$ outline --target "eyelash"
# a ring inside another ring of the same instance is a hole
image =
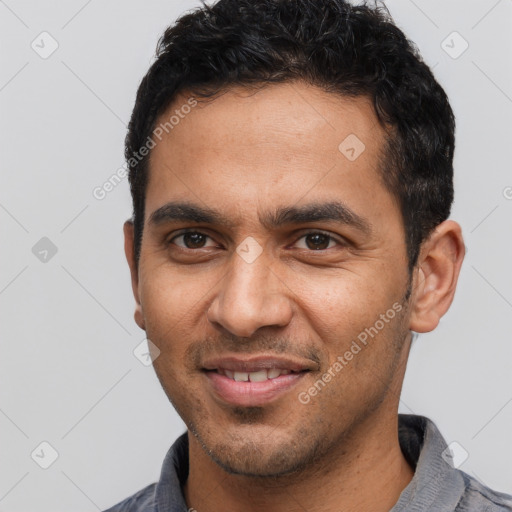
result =
[[[295,240],[294,244],[303,238],[307,237],[309,235],[318,234],[326,236],[329,240],[329,244],[332,241],[336,242],[338,246],[345,247],[347,246],[347,243],[330,234],[330,233],[319,230],[312,230],[302,234],[300,237]],[[188,229],[190,230],[185,230],[176,235],[173,236],[168,242],[169,245],[178,238],[190,233],[199,234],[211,239],[213,238],[200,231],[192,229]],[[184,251],[193,251],[201,249],[205,249],[208,247],[203,247],[196,249],[192,249],[184,247],[178,246],[175,243],[174,245],[180,249]],[[321,252],[329,250],[330,249],[320,249],[316,250],[312,249],[302,249],[312,253]]]

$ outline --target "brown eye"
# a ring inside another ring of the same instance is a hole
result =
[[[329,236],[322,234],[311,234],[306,236],[306,245],[311,249],[316,250],[320,250],[325,249],[329,246],[330,238]]]
[[[318,251],[327,249],[331,247],[331,241],[338,245],[344,245],[338,241],[332,236],[326,233],[320,232],[310,232],[302,236],[299,240],[304,239],[305,247],[301,247],[314,251]]]
[[[206,240],[210,238],[210,237],[202,233],[195,231],[189,231],[181,234],[173,238],[172,238],[170,242],[174,243],[179,247],[187,249],[197,249],[205,247]],[[177,239],[182,239],[182,244],[175,243]]]

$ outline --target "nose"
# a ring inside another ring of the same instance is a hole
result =
[[[250,264],[235,253],[230,263],[231,267],[219,284],[220,289],[208,309],[207,318],[213,324],[228,330],[234,335],[240,337],[251,337],[260,327],[282,327],[287,325],[291,320],[293,314],[289,296],[292,293],[285,283],[270,269],[263,254]]]

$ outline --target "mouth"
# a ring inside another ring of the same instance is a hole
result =
[[[307,361],[299,361],[291,359],[261,357],[246,359],[235,357],[229,357],[210,361],[205,363],[202,369],[206,377],[209,390],[215,398],[225,404],[250,407],[261,406],[274,402],[290,391],[306,374],[314,369],[314,365]]]
[[[215,370],[212,370],[233,380],[239,382],[262,382],[275,379],[283,375],[288,375],[292,373],[301,373],[299,372],[293,372],[292,370],[275,368],[265,369],[250,372],[244,371],[234,371],[223,368],[219,368]]]

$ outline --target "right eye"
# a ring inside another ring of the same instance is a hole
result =
[[[190,230],[180,233],[169,240],[169,244],[173,243],[181,249],[190,250],[206,248],[204,244],[206,240],[212,238],[207,235],[198,231]],[[174,241],[182,239],[183,245],[177,243]]]

